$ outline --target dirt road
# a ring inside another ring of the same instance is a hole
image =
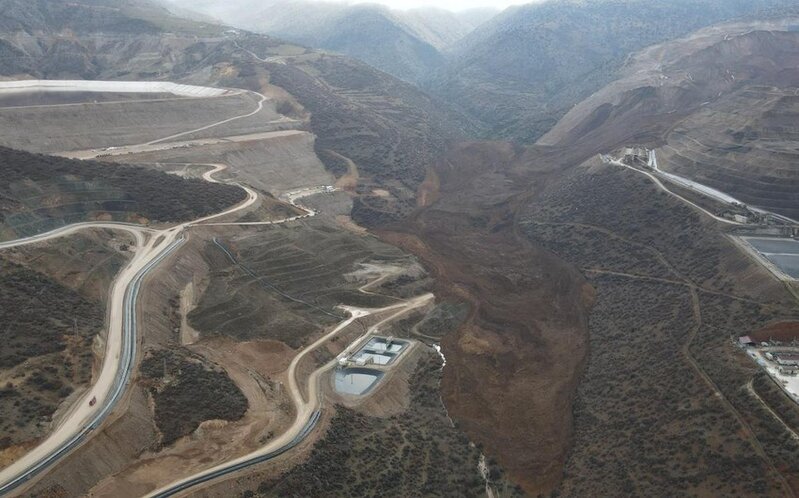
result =
[[[65,236],[80,230],[95,228],[121,229],[133,234],[137,242],[136,252],[133,258],[117,276],[111,288],[108,307],[108,326],[104,359],[96,381],[87,391],[68,411],[62,419],[60,424],[44,441],[18,460],[0,472],[0,494],[9,485],[18,482],[20,478],[27,478],[40,462],[57,453],[90,424],[99,412],[110,409],[115,399],[110,399],[120,369],[124,351],[126,323],[130,315],[136,312],[129,307],[135,307],[135,299],[125,299],[137,275],[140,281],[142,273],[153,268],[153,264],[161,259],[166,251],[174,249],[173,245],[180,239],[185,229],[191,225],[233,213],[247,208],[257,201],[259,195],[251,189],[243,187],[248,195],[244,201],[222,212],[161,230],[122,224],[106,223],[82,223],[55,230],[41,235],[4,243],[0,248],[9,248]],[[203,176],[209,181],[216,182],[211,175],[225,168],[221,165]],[[91,399],[96,399],[95,404],[89,404]]]
[[[350,344],[357,344],[384,324],[412,310],[420,307],[434,299],[434,295],[428,293],[391,306],[377,309],[370,309],[345,306],[339,307],[350,313],[350,317],[340,323],[329,332],[312,343],[295,356],[288,369],[288,391],[296,409],[295,420],[289,429],[268,444],[256,451],[205,470],[196,474],[174,482],[147,495],[148,498],[159,496],[188,495],[190,490],[174,493],[169,490],[206,475],[217,473],[227,468],[236,468],[246,462],[274,452],[296,440],[298,436],[306,432],[309,420],[317,414],[321,404],[321,376],[336,364],[335,359],[315,370],[310,376],[307,382],[307,394],[297,379],[297,368],[301,361],[309,354],[337,335],[357,319],[371,315],[396,310],[395,312],[368,328],[364,334]]]
[[[606,162],[614,165],[623,167],[644,175],[648,177],[657,187],[659,189],[687,204],[695,209],[700,211],[717,221],[731,225],[743,225],[741,223],[718,216],[688,199],[670,190],[654,175],[646,171],[641,170],[628,165],[618,160],[608,159]]]
[[[260,112],[263,108],[265,102],[269,99],[264,95],[254,91],[252,92],[247,92],[256,95],[259,99],[256,106],[256,109],[249,113],[233,117],[223,120],[190,130],[182,132],[158,139],[148,142],[143,145],[154,145],[156,144],[170,141],[180,137],[189,135],[225,124],[252,116]]]

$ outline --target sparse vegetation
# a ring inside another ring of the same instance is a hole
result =
[[[676,70],[682,76],[667,84],[666,61],[680,49],[657,54],[657,74],[583,116],[559,146],[524,147],[500,143],[454,144],[450,141],[482,130],[480,124],[411,86],[345,57],[311,51],[247,33],[223,33],[212,24],[181,23],[138,0],[134,9],[119,8],[120,0],[70,4],[8,0],[0,26],[0,75],[204,81],[223,86],[242,86],[278,97],[277,110],[297,118],[274,126],[310,127],[326,167],[340,176],[352,158],[360,176],[338,216],[348,215],[424,259],[430,276],[398,275],[363,293],[358,263],[414,264],[413,259],[370,236],[340,231],[328,215],[274,227],[204,228],[171,281],[158,281],[162,293],[149,317],[156,326],[137,380],[149,393],[163,447],[195,432],[205,420],[241,420],[249,402],[223,368],[173,343],[179,332],[213,346],[252,340],[239,355],[275,359],[261,388],[277,385],[283,359],[337,319],[337,303],[374,307],[431,287],[444,302],[423,318],[420,312],[386,327],[381,333],[415,333],[442,343],[448,364],[442,377],[437,356],[424,357],[410,381],[410,408],[398,415],[379,417],[341,406],[307,461],[275,478],[260,476],[243,496],[472,496],[484,493],[476,458],[485,453],[491,482],[515,480],[532,495],[575,496],[777,496],[799,481],[799,445],[786,431],[799,423],[796,407],[733,345],[732,338],[799,315],[786,290],[729,244],[718,227],[634,173],[582,161],[634,139],[698,150],[660,132],[686,133],[676,122],[706,100],[712,115],[737,76],[717,53],[733,54],[753,80],[761,77],[760,58],[794,88],[796,57],[767,30],[702,51],[705,63]],[[519,7],[475,35],[430,87],[488,125],[490,136],[534,141],[580,99],[615,78],[632,51],[716,20],[795,0],[629,2],[576,0]],[[240,189],[160,174],[147,169],[66,160],[0,149],[0,239],[35,233],[71,221],[95,218],[142,222],[184,220],[215,212],[244,198]],[[41,435],[58,403],[91,375],[89,345],[103,315],[83,292],[59,288],[30,267],[0,267],[0,317],[17,326],[0,356],[0,367],[17,368],[0,387],[0,451]],[[207,157],[240,160],[229,173],[259,189],[281,191],[296,179],[330,181],[314,159],[287,169],[281,157],[261,165],[266,154],[300,155],[284,141],[217,144],[214,148],[138,154],[140,161]],[[741,161],[751,179],[771,185],[780,202],[796,204],[794,113],[767,110],[769,122],[733,127],[713,137],[724,145],[711,166],[723,166],[772,131],[790,132],[767,137],[767,149],[788,137],[778,177],[763,174],[764,161]],[[74,469],[74,459],[61,467],[65,487],[50,487],[52,493],[75,494],[71,478],[88,494],[98,482],[150,486],[136,454],[104,466]],[[125,416],[151,428],[146,396],[137,388],[138,403]],[[117,423],[91,441],[95,448],[125,440]],[[735,172],[712,167],[707,178],[738,184]],[[343,338],[308,358],[319,363],[332,359]],[[211,230],[230,251],[230,258],[211,243],[199,250]],[[82,268],[58,274],[65,283],[92,273]],[[257,128],[261,121],[242,119],[225,130]],[[181,329],[183,305],[189,305],[191,330]],[[198,450],[186,459],[185,469],[208,457]],[[281,60],[261,63],[240,47]],[[269,213],[265,204],[244,219],[261,220]],[[681,167],[692,169],[702,161],[686,153]],[[740,186],[754,201],[763,198],[761,189]],[[75,313],[86,315],[71,335],[70,320]],[[741,44],[764,49],[741,58]],[[695,71],[716,65],[704,80]],[[778,104],[795,107],[795,94]]]
[[[464,303],[444,302],[435,307],[424,319],[420,321],[416,327],[415,331],[424,336],[431,338],[440,338],[456,329],[463,323],[468,315],[469,309],[468,305]]]
[[[269,69],[272,81],[289,90],[311,114],[311,128],[318,137],[316,149],[329,149],[349,158],[357,164],[362,175],[392,189],[392,199],[372,198],[356,204],[352,214],[355,220],[372,226],[408,215],[414,207],[416,187],[424,180],[426,171],[444,149],[445,141],[475,127],[471,121],[448,107],[445,103],[432,99],[412,86],[368,67],[364,64],[337,56],[316,54],[297,64],[290,65],[270,64]],[[341,171],[341,165],[323,154],[321,158],[337,172]],[[374,105],[376,99],[382,100],[380,105]]]
[[[5,250],[0,258],[0,319],[4,325],[0,331],[3,346],[0,350],[0,427],[0,459],[4,449],[27,443],[46,434],[50,427],[51,418],[62,402],[74,391],[86,386],[91,379],[93,364],[92,345],[96,335],[102,331],[104,323],[103,291],[124,260],[101,236],[86,233],[69,237],[57,246],[42,246]],[[85,275],[80,279],[70,278],[76,274]]]
[[[490,136],[531,143],[550,130],[572,106],[617,78],[629,55],[654,44],[688,34],[696,29],[729,19],[751,16],[766,8],[783,9],[794,7],[792,0],[754,0],[745,2],[674,0],[659,2],[635,0],[625,1],[592,1],[569,0],[556,2],[533,2],[499,16],[465,38],[450,55],[448,68],[428,85],[434,93],[458,104],[488,125]]]
[[[479,452],[458,429],[452,426],[441,403],[437,387],[440,377],[440,360],[429,353],[420,363],[410,381],[411,391],[411,405],[405,413],[384,418],[369,416],[354,410],[339,406],[330,428],[323,439],[316,444],[308,460],[277,479],[262,482],[251,496],[287,496],[298,497],[347,496],[474,496],[482,494],[484,484],[477,470]]]
[[[0,213],[4,231],[22,235],[34,234],[68,223],[108,215],[123,221],[135,221],[140,217],[154,221],[177,221],[193,219],[218,212],[244,199],[245,191],[235,186],[211,183],[198,179],[185,179],[147,168],[67,159],[24,152],[0,147],[0,199]]]
[[[753,382],[753,389],[781,419],[786,424],[795,432],[799,432],[799,408],[795,402],[786,395],[782,389],[763,371],[759,371],[754,375]]]
[[[717,228],[674,199],[657,193],[654,187],[633,174],[608,167],[588,171],[580,168],[530,206],[523,217],[526,236],[582,268],[590,278],[598,297],[590,319],[591,354],[575,403],[575,440],[558,493],[562,496],[581,496],[592,493],[650,495],[666,488],[676,493],[761,496],[780,495],[784,486],[780,473],[795,477],[799,447],[744,387],[757,368],[732,345],[732,337],[761,328],[771,320],[796,315],[786,293],[725,240]],[[694,370],[693,360],[712,381],[712,386]],[[711,396],[717,387],[722,397]]]
[[[218,241],[231,251],[238,264],[234,265],[218,245],[209,242],[203,254],[213,271],[210,283],[195,309],[188,316],[192,327],[208,336],[223,334],[242,340],[258,338],[279,340],[296,349],[324,326],[338,322],[343,313],[335,307],[341,304],[369,307],[381,307],[393,302],[390,297],[359,292],[357,288],[368,282],[345,277],[346,273],[357,269],[358,263],[367,262],[412,263],[407,255],[370,237],[364,238],[345,231],[335,230],[324,224],[314,222],[301,225],[276,227],[254,235]]]
[[[3,324],[2,333],[3,347],[0,351],[0,368],[7,369],[33,357],[59,352],[65,349],[68,338],[80,340],[86,349],[96,333],[102,328],[104,319],[101,307],[96,303],[90,302],[73,290],[59,284],[46,276],[2,258],[0,264],[0,320]]]
[[[153,398],[155,409],[154,418],[157,426],[162,435],[161,444],[167,446],[184,436],[192,433],[204,421],[216,419],[234,421],[243,417],[248,408],[248,401],[223,369],[208,362],[182,348],[177,348],[170,350],[152,350],[143,361],[141,367],[141,377]]]

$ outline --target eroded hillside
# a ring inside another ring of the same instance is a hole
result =
[[[627,76],[612,83],[570,111],[559,124],[540,140],[540,144],[604,143],[609,151],[614,144],[610,137],[628,137],[628,141],[646,131],[651,140],[658,145],[663,169],[695,179],[738,198],[743,202],[789,216],[795,216],[799,208],[796,181],[793,118],[795,111],[796,60],[799,55],[799,36],[789,29],[791,20],[773,23],[741,24],[709,28],[685,38],[650,48],[636,55],[626,71]]]
[[[795,43],[790,23],[717,27],[671,44],[652,47],[629,60],[624,77],[575,107],[537,146],[458,141],[477,128],[473,121],[413,87],[361,63],[247,33],[196,38],[197,32],[149,32],[137,43],[105,24],[110,42],[101,46],[80,30],[71,40],[85,56],[86,75],[130,79],[163,77],[259,92],[237,99],[168,104],[177,114],[133,134],[112,112],[126,107],[81,105],[74,115],[97,118],[106,136],[73,138],[69,129],[50,138],[31,133],[31,148],[64,143],[76,155],[138,164],[141,169],[69,160],[95,175],[126,170],[160,185],[149,193],[166,202],[208,206],[209,179],[247,187],[248,203],[239,211],[185,228],[186,243],[143,283],[140,364],[112,419],[29,489],[34,494],[138,496],[259,451],[285,451],[242,472],[225,475],[199,494],[220,495],[455,494],[657,495],[667,488],[677,494],[767,496],[787,495],[797,482],[796,408],[730,341],[737,335],[799,318],[787,288],[730,242],[726,228],[638,172],[596,157],[635,143],[658,148],[665,167],[692,169],[710,183],[740,176],[771,182],[751,195],[781,205],[779,184],[790,185]],[[396,366],[368,364],[378,386],[365,398],[339,392],[332,369],[360,366],[349,354],[371,333],[408,346],[404,356],[371,355]],[[63,67],[47,66],[48,56],[6,36],[14,55],[3,69],[14,74],[70,75]],[[491,105],[502,111],[503,130],[535,137],[553,121],[555,114],[536,114],[536,128],[518,116],[515,98],[496,98]],[[45,46],[57,44],[63,25],[48,33],[26,33]],[[159,113],[152,105],[136,110],[138,127]],[[568,87],[574,66],[552,84]],[[736,106],[756,104],[750,113],[731,113]],[[603,59],[617,57],[632,47],[625,44]]]
[[[2,415],[0,446],[0,464],[4,467],[21,455],[47,434],[59,417],[92,381],[96,365],[95,348],[105,340],[104,313],[106,307],[107,289],[116,274],[132,255],[129,248],[136,243],[128,234],[97,230],[74,235],[57,243],[43,242],[27,247],[3,251],[0,267],[0,296],[4,327],[2,332],[3,352],[0,356],[0,411]]]
[[[552,128],[571,107],[617,78],[628,56],[650,45],[685,35],[700,28],[728,20],[757,15],[760,11],[774,9],[775,18],[785,17],[781,10],[795,7],[794,2],[786,0],[769,0],[745,2],[672,0],[668,2],[635,1],[575,1],[537,2],[510,8],[469,34],[455,49],[446,69],[430,87],[434,94],[446,96],[489,126],[492,136],[532,143]]]

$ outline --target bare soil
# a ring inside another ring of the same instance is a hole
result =
[[[384,239],[420,256],[436,280],[436,295],[470,304],[472,312],[456,332],[444,337],[442,344],[447,363],[440,391],[450,414],[471,439],[482,446],[486,454],[495,457],[513,481],[519,483],[530,495],[548,491],[558,483],[571,436],[571,402],[586,354],[587,315],[594,295],[591,288],[576,270],[552,254],[533,245],[515,233],[513,195],[520,193],[508,184],[518,157],[511,146],[503,144],[465,144],[452,151],[436,168],[440,180],[439,199],[406,222],[378,232]]]
[[[759,342],[775,341],[779,342],[788,343],[795,341],[799,339],[799,322],[779,322],[767,326],[752,333],[748,334],[754,341]]]
[[[48,434],[52,424],[57,422],[59,413],[69,408],[70,404],[91,381],[96,360],[93,346],[104,334],[104,310],[107,289],[115,275],[130,255],[120,247],[130,243],[128,236],[101,231],[85,231],[54,243],[50,241],[3,251],[0,262],[0,292],[3,314],[3,353],[0,358],[0,461],[9,464],[40,438]]]

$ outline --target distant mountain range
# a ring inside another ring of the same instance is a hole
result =
[[[500,13],[490,9],[454,13],[436,9],[398,11],[374,4],[351,5],[310,0],[241,0],[223,3],[213,0],[161,0],[174,7],[192,10],[241,28],[264,33],[296,43],[348,55],[414,84],[463,110],[484,124],[489,136],[532,142],[542,136],[574,105],[615,78],[629,53],[722,21],[742,19],[771,10],[777,14],[796,5],[795,0],[671,0],[663,3],[646,0],[553,0],[509,8]]]
[[[201,13],[233,26],[271,35],[291,42],[332,51],[355,57],[379,69],[411,82],[420,82],[441,69],[445,63],[444,53],[478,26],[497,14],[499,10],[487,8],[468,10],[456,13],[434,8],[424,8],[401,11],[374,4],[361,4],[351,5],[310,0],[291,0],[220,2],[212,0],[166,0],[166,5]]]
[[[447,98],[490,126],[492,135],[531,142],[550,129],[569,108],[615,78],[628,55],[647,46],[680,36],[700,28],[723,21],[746,17],[772,8],[777,12],[796,5],[795,0],[671,0],[664,2],[645,0],[561,0],[511,7],[477,28],[458,43],[447,57],[447,70],[427,89]]]
[[[411,312],[382,333],[418,334],[444,347],[446,369],[432,352],[419,347],[388,381],[403,385],[372,392],[380,397],[327,416],[306,463],[236,475],[212,491],[224,495],[367,495],[482,494],[494,487],[505,496],[583,496],[670,495],[777,496],[798,481],[795,406],[729,339],[796,316],[796,284],[777,280],[731,243],[727,226],[694,208],[721,215],[727,207],[678,186],[662,184],[599,157],[635,144],[656,150],[660,168],[729,193],[748,205],[799,218],[799,9],[795,0],[556,0],[495,12],[393,11],[380,6],[256,0],[145,0],[0,0],[0,79],[28,78],[171,81],[261,92],[285,119],[278,122],[313,134],[301,151],[252,137],[224,144],[224,155],[258,170],[267,158],[280,165],[258,181],[262,185],[284,176],[309,181],[295,166],[319,159],[338,179],[339,192],[314,199],[322,216],[277,227],[215,227],[186,241],[197,255],[179,260],[186,283],[225,276],[212,298],[248,279],[217,252],[205,254],[212,234],[229,233],[238,253],[269,263],[279,251],[287,256],[268,272],[290,272],[337,303],[355,293],[327,278],[336,274],[350,284],[391,271],[369,286],[395,297],[435,291],[436,305]],[[31,496],[108,495],[106,483],[147,491],[138,478],[169,479],[196,467],[187,459],[173,471],[152,472],[154,457],[175,461],[186,448],[206,464],[247,448],[227,445],[211,424],[189,436],[199,446],[161,445],[157,436],[142,436],[142,426],[156,435],[156,406],[144,400],[152,384],[137,382],[130,406],[35,487]],[[101,164],[69,162],[71,181],[56,190],[62,211],[40,203],[36,190],[57,171],[42,157],[0,149],[0,165],[20,165],[15,184],[0,190],[0,208],[27,216],[33,209],[46,220],[67,218],[79,198],[88,183],[136,198],[151,193],[167,201],[130,213],[161,220],[177,210],[199,217],[205,188],[152,172],[124,185]],[[164,347],[175,345],[185,286],[166,279],[159,283],[157,317]],[[276,379],[242,364],[238,374],[267,397],[261,406],[287,406]],[[295,347],[257,349],[248,336],[252,363],[288,365]],[[270,288],[245,307],[212,304],[264,327],[252,309],[275,298]],[[352,222],[409,254],[414,271],[395,274],[391,267],[398,258]],[[163,161],[209,162],[203,148],[174,145]],[[199,127],[230,133],[252,123],[250,114]],[[8,129],[26,124],[42,142],[52,135],[4,110]],[[467,470],[446,482],[442,458]],[[67,126],[96,140],[77,112]],[[229,423],[228,428],[258,444],[260,434]],[[207,350],[232,344],[233,336],[197,344]],[[206,305],[201,296],[218,284],[197,285],[196,311]],[[335,264],[305,264],[303,254],[317,254]],[[47,341],[23,328],[25,347]],[[218,355],[220,369],[246,355]],[[334,340],[312,362],[332,359]],[[0,389],[0,409],[17,402]],[[433,415],[451,435],[425,425]],[[73,315],[57,315],[67,336]],[[68,242],[69,261],[86,252]],[[374,307],[373,297],[359,294],[358,306]],[[196,398],[179,396],[185,410],[193,410]],[[291,317],[276,337],[296,331]],[[260,218],[264,202],[241,221]],[[477,461],[482,451],[487,475],[479,476]],[[761,380],[773,395],[758,400]],[[170,104],[147,102],[168,116]],[[247,253],[256,243],[272,252]],[[329,245],[305,245],[323,235]],[[51,121],[52,110],[32,111]],[[60,109],[69,119],[77,106]],[[275,419],[290,422],[293,410]],[[380,418],[368,412],[380,404]]]

